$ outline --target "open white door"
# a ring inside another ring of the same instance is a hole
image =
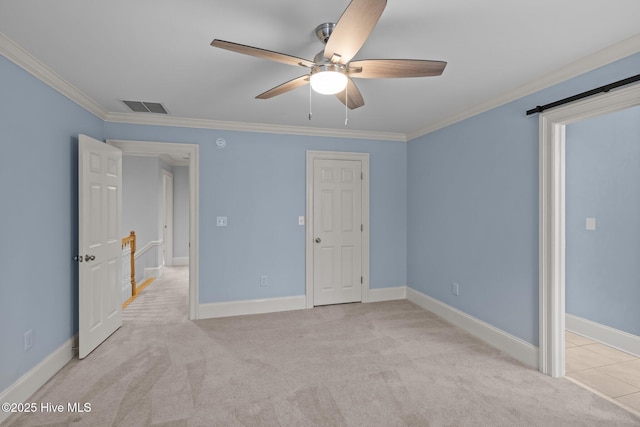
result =
[[[78,154],[79,170],[79,255],[79,267],[79,358],[84,358],[94,349],[122,325],[122,314],[120,288],[121,262],[121,240],[120,231],[122,216],[122,155],[119,149],[84,135],[79,135],[79,150]]]

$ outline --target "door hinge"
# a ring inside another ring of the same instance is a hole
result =
[[[361,172],[361,180],[363,180],[363,172]]]
[[[361,284],[363,284],[363,276],[361,276]]]
[[[364,231],[363,224],[361,224],[361,232],[363,232]]]

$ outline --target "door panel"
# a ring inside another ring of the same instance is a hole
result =
[[[120,229],[122,214],[122,178],[121,173],[122,163],[121,150],[80,134],[79,142],[79,255],[84,258],[79,264],[79,357],[84,358],[121,325],[120,279],[121,271],[121,244]]]
[[[342,196],[341,211],[342,215],[341,222],[343,232],[353,232],[354,226],[354,214],[353,210],[354,200],[353,190],[342,190]]]
[[[354,160],[330,160],[314,159],[313,207],[314,263],[313,267],[314,275],[314,305],[332,304],[362,301],[362,197],[361,162]]]
[[[342,278],[341,282],[343,288],[352,288],[354,285],[354,261],[355,263],[354,254],[354,248],[351,246],[344,246],[341,250],[341,260],[340,264],[342,273]]]

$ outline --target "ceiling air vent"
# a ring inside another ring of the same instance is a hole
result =
[[[169,114],[161,103],[150,102],[134,101],[130,101],[124,100],[123,103],[125,103],[132,111],[137,112],[147,112],[161,114]]]

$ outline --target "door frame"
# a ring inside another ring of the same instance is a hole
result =
[[[565,373],[565,199],[565,154],[566,140],[565,129],[567,124],[622,110],[640,105],[640,83],[578,102],[554,109],[540,115],[539,120],[539,371],[553,377],[563,377]]]
[[[306,308],[313,308],[314,286],[313,252],[314,244],[313,228],[314,220],[313,210],[314,164],[315,159],[330,160],[353,160],[361,162],[363,175],[362,184],[362,223],[364,227],[362,234],[362,273],[363,277],[362,290],[362,302],[370,301],[369,292],[369,245],[370,239],[369,194],[369,153],[324,151],[306,150],[306,216],[305,220],[306,236],[305,250],[306,256]]]
[[[171,267],[173,264],[173,211],[174,207],[173,202],[173,173],[161,168],[162,180],[162,220],[160,225],[163,238],[164,254],[162,262],[158,264]]]
[[[107,144],[113,145],[121,149],[124,155],[177,154],[189,155],[189,279],[189,319],[195,320],[199,319],[199,228],[199,145],[193,144],[124,140],[107,140]]]

